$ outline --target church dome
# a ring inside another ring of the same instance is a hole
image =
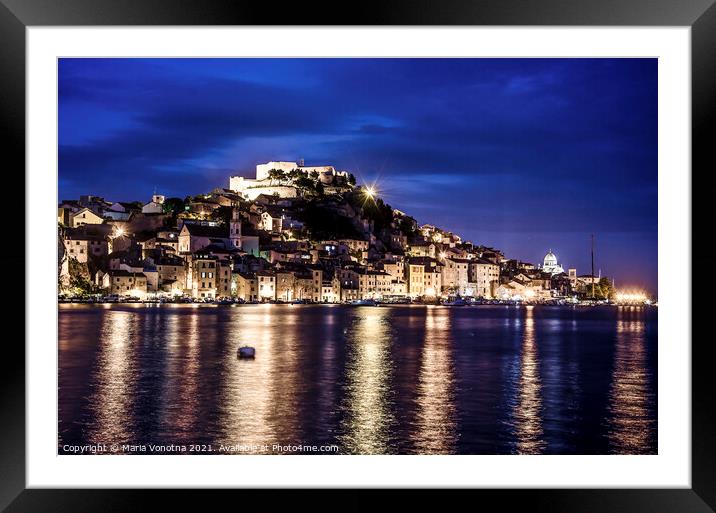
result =
[[[545,267],[549,267],[556,266],[557,264],[557,257],[552,253],[551,249],[550,249],[544,258],[543,265]]]

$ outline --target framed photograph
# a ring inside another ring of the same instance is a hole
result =
[[[616,10],[586,3],[545,2],[528,9],[520,2],[383,3],[345,20],[303,5],[278,13],[232,3],[148,2],[130,8],[114,2],[0,0],[0,103],[16,171],[7,195],[25,189],[24,251],[9,243],[5,265],[25,272],[25,308],[13,286],[6,289],[5,308],[27,319],[24,351],[9,335],[3,369],[0,505],[8,511],[143,510],[150,494],[181,510],[204,507],[210,494],[239,495],[254,489],[349,489],[351,505],[374,503],[374,488],[412,489],[405,501],[425,501],[421,488],[469,490],[530,511],[713,511],[716,500],[709,337],[692,336],[706,301],[692,297],[691,276],[711,263],[693,258],[692,233],[708,220],[706,187],[692,188],[693,170],[715,165],[706,131],[715,123],[716,8],[706,2],[628,2]],[[296,490],[275,497],[293,502],[305,496]]]

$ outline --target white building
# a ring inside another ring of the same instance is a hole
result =
[[[231,236],[228,230],[223,226],[210,226],[201,224],[185,223],[178,235],[178,249],[179,253],[194,253],[214,243],[218,243],[222,244],[226,247],[236,247],[236,238]],[[239,234],[238,245],[242,243],[239,227]],[[231,223],[230,229],[236,229],[234,223]]]
[[[452,258],[445,258],[443,262],[444,266],[442,270],[442,287],[446,293],[456,294],[461,296],[472,295],[467,293],[468,291],[469,275],[469,267],[470,261],[466,259]]]
[[[500,269],[499,265],[493,263],[482,259],[471,259],[469,266],[469,281],[471,282],[473,295],[486,298],[491,298],[495,295],[495,290],[499,284],[500,273]]]
[[[89,224],[102,224],[105,220],[101,217],[88,208],[84,208],[74,213],[70,213],[70,227],[77,227]]]
[[[314,172],[318,174],[318,179],[325,185],[335,184],[337,177],[347,181],[348,173],[344,171],[338,171],[332,166],[304,166],[295,162],[283,161],[273,161],[256,165],[256,178],[252,179],[239,176],[230,176],[229,181],[229,189],[240,194],[251,201],[261,194],[272,195],[277,195],[283,198],[295,198],[298,194],[297,188],[292,186],[288,181],[278,182],[270,177],[270,171],[275,169],[287,174],[293,170],[297,170],[309,175]]]
[[[337,176],[343,177],[347,177],[347,172],[343,171],[338,171],[332,166],[308,166],[300,165],[296,162],[280,161],[272,161],[264,164],[260,164],[256,166],[256,180],[265,180],[269,179],[269,172],[274,169],[287,173],[294,170],[298,170],[309,176],[313,172],[318,173],[319,180],[325,184],[332,184]]]
[[[264,230],[276,233],[280,233],[282,230],[282,216],[277,214],[272,215],[271,213],[266,211],[261,214],[261,221],[260,228]]]
[[[558,264],[557,258],[550,249],[544,258],[543,263],[542,270],[553,275],[559,274],[565,272],[561,265]]]
[[[159,214],[163,213],[163,204],[165,200],[165,196],[156,194],[154,194],[151,201],[146,204],[142,206],[142,213],[147,214]]]

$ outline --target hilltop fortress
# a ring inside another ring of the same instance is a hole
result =
[[[308,178],[312,177],[320,181],[326,193],[333,193],[347,186],[349,182],[349,173],[345,171],[338,171],[332,166],[306,166],[302,163],[283,161],[272,161],[256,165],[256,178],[252,179],[239,176],[230,176],[229,181],[229,189],[240,194],[246,199],[253,200],[261,194],[270,195],[277,195],[282,198],[294,198],[299,195],[298,188],[295,182],[302,177]]]

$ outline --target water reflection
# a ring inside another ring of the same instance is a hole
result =
[[[228,444],[245,444],[248,453],[267,452],[261,447],[275,439],[274,425],[269,421],[271,410],[271,383],[275,354],[273,350],[275,339],[272,332],[271,305],[264,305],[256,308],[248,309],[233,317],[228,330],[232,342],[227,344],[226,365],[221,400],[222,411],[221,422],[222,439]],[[257,358],[253,360],[237,360],[235,351],[242,345],[250,345],[256,347]]]
[[[284,446],[297,441],[300,424],[299,405],[300,349],[296,346],[301,342],[300,318],[294,310],[282,309],[270,304],[245,309],[239,314],[234,310],[228,323],[225,340],[219,341],[223,346],[225,362],[221,400],[220,431],[226,444],[242,446],[241,453],[271,453],[282,452],[273,445]],[[237,348],[245,345],[256,347],[256,358],[248,360],[236,358]]]
[[[647,364],[644,312],[638,307],[619,307],[616,334],[615,358],[609,404],[610,421],[608,434],[611,452],[621,454],[634,454],[657,453],[652,439],[655,431],[655,417],[649,406],[649,402],[652,392],[649,384],[650,374]]]
[[[137,318],[134,312],[116,311],[108,311],[103,317],[100,334],[100,346],[94,379],[93,389],[94,393],[90,400],[91,416],[88,438],[91,443],[113,443],[134,442],[132,429],[127,421],[132,417],[131,412],[134,401],[134,383],[136,378],[135,359],[132,354],[132,345],[137,329]]]
[[[425,454],[437,453],[448,454],[454,452],[457,439],[456,427],[454,366],[452,353],[451,320],[449,309],[428,307],[425,317],[425,335],[418,382],[417,415],[417,431],[414,442],[418,453]]]
[[[243,305],[239,307],[113,305],[109,306],[71,305],[59,309],[59,445],[97,443],[182,443],[241,444],[247,452],[274,452],[271,444],[335,444],[345,453],[460,453],[471,454],[538,453],[583,454],[656,453],[656,388],[657,311],[646,309],[580,309],[549,307],[486,307],[466,308],[420,307],[335,307],[316,305]],[[235,353],[241,344],[257,347],[256,360],[238,360]]]
[[[516,422],[516,450],[518,454],[538,454],[544,451],[545,445],[543,438],[542,413],[542,388],[540,376],[538,354],[535,339],[535,333],[533,313],[534,306],[526,306],[523,337],[519,385],[519,395],[516,409],[514,413]]]
[[[197,311],[193,310],[187,315],[181,315],[175,314],[168,316],[165,328],[166,332],[165,340],[168,363],[167,379],[164,384],[162,407],[164,414],[160,424],[178,432],[190,442],[195,441],[194,434],[196,430],[197,418],[201,405],[199,401],[199,384],[201,380],[199,346],[203,337],[199,325],[199,316]]]
[[[275,353],[272,356],[273,365],[268,375],[270,395],[269,401],[271,406],[269,421],[275,436],[274,442],[283,445],[300,441],[299,432],[300,425],[299,412],[299,407],[302,403],[302,390],[299,386],[299,380],[302,370],[300,366],[302,353],[299,345],[301,341],[301,319],[296,309],[282,309],[269,304],[267,313],[274,339],[271,350]],[[280,321],[276,318],[281,315]]]
[[[347,414],[343,422],[343,435],[340,440],[343,450],[350,453],[367,454],[378,454],[391,452],[389,441],[390,427],[393,421],[389,398],[391,365],[390,346],[391,339],[388,308],[361,308],[357,313],[354,323],[349,333],[348,342],[350,346],[346,372],[347,379],[345,407]]]
[[[330,308],[324,318],[323,329],[320,336],[323,342],[320,346],[320,365],[316,373],[316,381],[311,388],[315,395],[315,410],[308,414],[313,414],[310,422],[321,438],[330,439],[334,434],[331,428],[335,413],[335,407],[337,400],[337,389],[336,384],[340,379],[340,367],[337,361],[337,345],[343,343],[336,338],[335,330],[338,323],[335,308]]]

